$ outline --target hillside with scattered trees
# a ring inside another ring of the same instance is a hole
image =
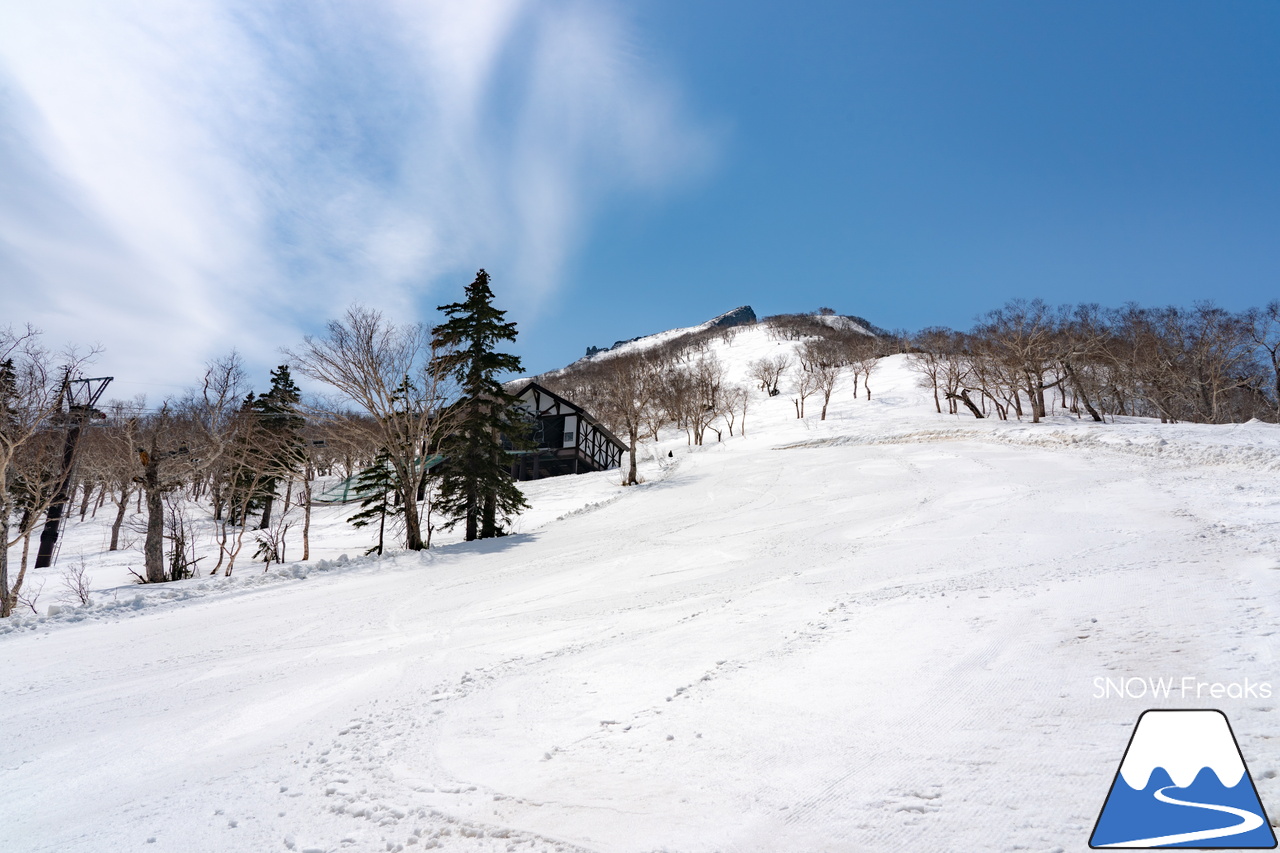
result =
[[[450,320],[438,326],[393,322],[375,310],[354,306],[319,334],[282,348],[284,360],[258,394],[236,352],[214,360],[185,393],[161,400],[106,400],[87,413],[70,404],[64,380],[88,372],[103,354],[52,351],[35,329],[0,329],[0,539],[0,613],[36,608],[26,580],[38,538],[57,514],[67,523],[103,514],[111,520],[109,550],[136,548],[138,582],[160,583],[201,576],[229,576],[240,567],[311,559],[312,512],[335,482],[361,499],[351,510],[352,525],[377,529],[368,550],[429,548],[437,532],[462,523],[467,538],[497,536],[524,505],[518,485],[510,481],[497,436],[520,439],[520,417],[498,379],[519,369],[519,361],[493,348],[515,337],[515,324],[502,319],[482,270],[465,301],[443,307]],[[1104,424],[1120,417],[1213,424],[1280,420],[1280,303],[1234,313],[1204,303],[1188,308],[1050,306],[1038,300],[1016,300],[985,314],[967,331],[938,328],[893,333],[831,310],[757,318],[746,306],[698,327],[624,342],[536,379],[597,417],[629,446],[621,484],[636,484],[640,446],[674,430],[694,447],[745,434],[760,399],[784,396],[796,418],[824,421],[838,385],[869,401],[875,393],[877,369],[889,355],[904,355],[939,414],[1034,423],[1060,415]],[[777,351],[740,364],[726,364],[724,350],[748,326],[764,330]],[[67,456],[67,429],[83,423],[73,460]],[[325,393],[303,396],[293,376],[310,380]]]

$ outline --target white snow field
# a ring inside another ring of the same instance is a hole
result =
[[[531,483],[533,507],[511,537],[377,559],[334,560],[367,548],[371,536],[341,523],[350,508],[327,508],[317,520],[312,562],[267,571],[243,561],[231,579],[203,578],[157,587],[128,586],[126,566],[138,553],[104,555],[106,515],[69,527],[61,562],[83,555],[95,577],[94,605],[8,621],[0,638],[0,851],[526,851],[1083,851],[1139,715],[1146,708],[1220,708],[1228,717],[1272,822],[1280,813],[1277,629],[1280,605],[1280,427],[1258,423],[1230,426],[1089,423],[1062,416],[1037,425],[937,414],[899,355],[873,375],[871,402],[839,389],[827,421],[795,418],[790,397],[753,397],[746,434],[693,449],[676,433],[643,450],[645,485],[622,490],[617,471]],[[718,350],[739,377],[750,359],[785,348],[756,327]],[[56,569],[40,604],[56,603]],[[1152,679],[1166,679],[1169,696],[1151,696]]]

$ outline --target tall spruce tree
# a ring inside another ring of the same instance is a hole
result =
[[[523,435],[525,428],[515,410],[517,398],[507,393],[497,377],[503,373],[520,371],[521,363],[517,356],[496,351],[499,342],[516,340],[515,322],[504,322],[505,312],[495,308],[488,275],[482,268],[465,291],[465,300],[438,307],[450,319],[432,330],[441,352],[433,362],[434,368],[454,376],[460,385],[460,399],[452,406],[457,425],[442,442],[442,452],[445,456],[438,505],[450,528],[464,521],[466,541],[502,535],[502,524],[529,505],[509,473],[509,463],[501,441],[504,435],[513,440]]]
[[[300,391],[292,379],[287,363],[271,372],[271,386],[267,393],[257,398],[253,405],[260,418],[259,440],[262,446],[262,461],[265,469],[261,485],[263,511],[259,528],[270,526],[274,499],[281,479],[300,470],[306,459],[302,432],[306,421],[299,412]]]

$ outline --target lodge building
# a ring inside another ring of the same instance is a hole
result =
[[[586,411],[531,380],[513,393],[532,422],[532,436],[533,448],[521,450],[511,449],[511,476],[518,480],[532,480],[546,477],[606,470],[619,467],[627,446]]]

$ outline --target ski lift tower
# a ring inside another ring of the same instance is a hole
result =
[[[59,415],[66,427],[62,465],[55,493],[46,515],[46,522],[41,534],[35,568],[47,567],[52,564],[58,539],[61,520],[68,496],[81,430],[95,413],[94,407],[113,377],[85,378],[71,378],[69,372],[64,378],[60,396]],[[66,404],[66,412],[61,411],[64,400]]]

